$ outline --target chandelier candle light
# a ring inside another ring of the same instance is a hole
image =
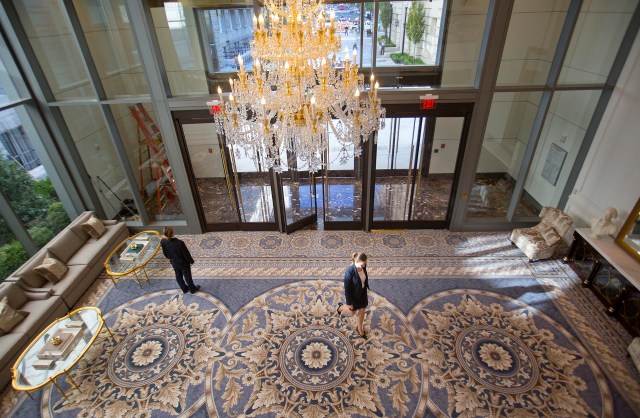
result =
[[[219,132],[225,136],[228,147],[236,146],[263,163],[267,167],[281,172],[288,169],[286,158],[294,155],[304,166],[293,165],[299,170],[319,171],[326,163],[330,135],[336,138],[339,149],[334,159],[344,161],[354,155],[360,156],[363,142],[384,125],[385,112],[377,95],[378,83],[371,74],[368,94],[365,93],[364,76],[358,73],[357,50],[341,52],[341,38],[337,34],[334,13],[326,23],[323,0],[296,0],[285,2],[278,0],[264,2],[266,13],[254,18],[254,39],[251,44],[251,53],[254,59],[253,73],[245,70],[242,55],[238,56],[238,78],[229,80],[231,91],[226,101],[219,86],[218,99],[207,103],[210,108]]]

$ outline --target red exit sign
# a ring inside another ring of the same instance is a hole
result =
[[[433,109],[436,107],[436,103],[435,99],[426,99],[421,101],[421,109]]]
[[[421,103],[420,108],[423,109],[427,110],[434,109],[436,106],[438,97],[440,96],[429,94],[421,96],[420,95]]]
[[[215,115],[221,111],[221,105],[222,105],[221,101],[215,100],[211,100],[213,101],[206,102],[206,104],[209,108],[210,112],[211,115]]]

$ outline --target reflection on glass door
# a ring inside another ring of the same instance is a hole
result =
[[[235,146],[229,151],[236,194],[240,205],[240,210],[241,222],[247,226],[247,224],[253,224],[261,229],[265,229],[267,223],[272,224],[274,230],[276,228],[271,179],[270,180],[269,170],[264,167],[259,155],[254,151]],[[247,229],[255,229],[251,227]]]
[[[233,181],[225,155],[225,150],[218,137],[214,123],[198,123],[196,124],[182,124],[182,130],[190,161],[196,189],[204,216],[206,225],[232,223],[237,224],[239,220],[239,209],[233,188]]]
[[[410,193],[412,186],[412,178],[417,167],[416,158],[421,149],[422,141],[423,119],[415,117],[409,118],[387,118],[384,129],[380,130],[378,136],[374,193],[373,221],[405,221],[409,220],[410,198]]]
[[[186,111],[174,113],[177,131],[182,138],[190,167],[190,176],[199,207],[200,215],[207,231],[224,230],[276,230],[273,189],[270,175],[254,152],[248,152],[241,148],[227,148],[224,137],[218,136],[216,127],[207,111],[204,111]]]
[[[446,222],[451,197],[453,189],[455,172],[464,124],[464,117],[437,117],[435,118],[425,118],[425,125],[424,152],[420,157],[419,167],[416,177],[412,204],[411,219],[415,221],[437,221]]]
[[[286,161],[287,170],[278,175],[281,186],[283,202],[285,223],[285,229],[288,234],[313,223],[317,222],[317,209],[315,189],[315,174],[305,170],[306,164],[290,152],[287,156],[283,153],[280,157],[282,161]]]
[[[384,129],[379,132],[376,150],[376,163],[373,200],[373,228],[407,227],[445,227],[456,174],[456,169],[465,122],[465,117],[441,116],[439,117],[412,117],[388,118]]]
[[[326,157],[326,166],[323,172],[323,182],[322,187],[317,187],[322,198],[324,219],[324,229],[331,230],[362,229],[362,164],[363,156],[355,157],[353,151],[353,146],[347,146],[347,153],[341,153],[342,146],[331,131],[329,137],[329,147]]]

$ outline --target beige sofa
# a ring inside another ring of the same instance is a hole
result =
[[[5,283],[0,283],[0,300],[7,296],[8,305],[15,310],[27,313],[26,317],[11,329],[7,334],[0,336],[0,390],[11,381],[11,369],[27,345],[45,328],[56,319],[65,315],[68,310],[60,297],[51,295],[51,291],[47,292],[28,292],[16,283]]]
[[[93,212],[88,211],[83,213],[52,239],[48,244],[32,257],[9,277],[4,281],[18,283],[26,292],[51,292],[52,295],[61,297],[67,307],[71,309],[82,295],[87,290],[103,269],[105,260],[117,245],[128,237],[128,230],[124,222],[112,221],[102,221],[106,228],[104,234],[97,240],[93,238],[82,228],[82,224],[90,218]],[[56,258],[66,265],[69,269],[57,283],[52,283],[33,270],[42,263],[48,251]]]
[[[11,381],[11,368],[19,356],[29,343],[42,330],[56,319],[67,314],[103,270],[105,260],[118,244],[128,237],[128,230],[125,223],[114,221],[102,221],[106,230],[98,239],[94,239],[81,227],[94,213],[88,210],[74,220],[62,231],[2,283],[0,285],[0,301],[6,294],[8,303],[14,309],[28,312],[27,316],[6,334],[0,337],[0,389]],[[41,265],[48,252],[68,267],[68,271],[55,284],[34,271],[35,267]]]

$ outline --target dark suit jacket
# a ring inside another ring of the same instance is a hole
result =
[[[189,265],[195,263],[189,251],[184,242],[174,237],[170,239],[163,238],[161,241],[161,245],[164,256],[169,259],[173,266],[180,266]]]
[[[368,280],[368,276],[366,268],[363,268],[365,275],[365,285],[363,289],[358,272],[354,264],[352,264],[345,272],[344,280],[345,296],[347,305],[353,305],[353,309],[360,309],[366,307],[368,304],[368,300],[367,289],[369,289]]]

